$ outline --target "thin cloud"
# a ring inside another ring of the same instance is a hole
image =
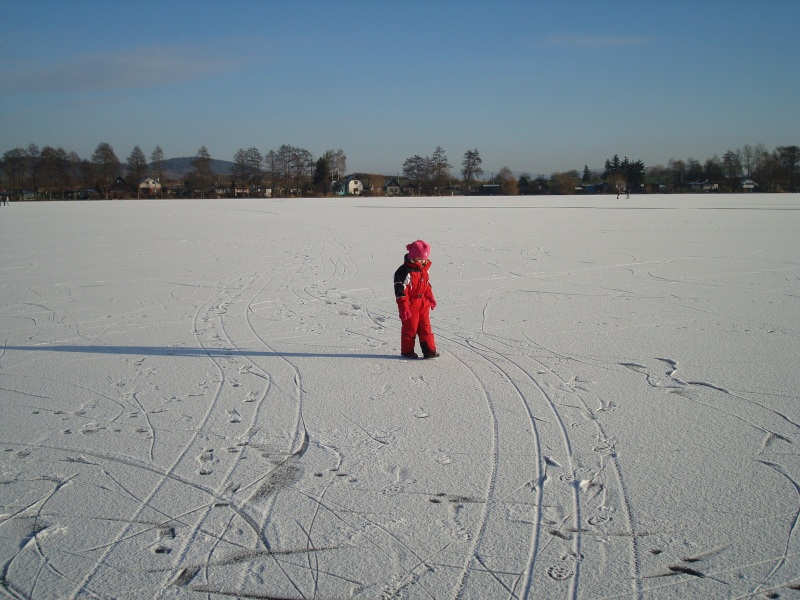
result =
[[[634,46],[640,46],[651,42],[652,38],[644,36],[614,35],[550,35],[545,40],[545,44],[553,46],[562,46],[596,48],[604,48]]]
[[[137,48],[124,51],[76,55],[62,59],[55,59],[47,62],[37,61],[22,61],[6,62],[0,66],[0,76],[8,93],[52,93],[98,91],[150,88],[213,76],[240,67],[246,61],[225,54],[213,55],[204,49],[183,46],[179,47]]]

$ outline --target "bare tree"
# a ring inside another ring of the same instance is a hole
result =
[[[551,192],[557,194],[573,194],[577,186],[580,185],[580,175],[577,170],[571,170],[566,172],[554,173],[551,176],[549,186]]]
[[[234,163],[232,167],[232,173],[234,188],[247,182],[249,170],[248,168],[246,152],[243,148],[237,150],[234,156]]]
[[[21,193],[24,188],[25,182],[27,153],[24,149],[19,147],[5,152],[3,156],[3,172],[8,186],[12,192]]]
[[[245,163],[247,167],[247,173],[248,183],[251,185],[257,185],[261,183],[263,158],[259,150],[255,147],[250,147],[245,152]]]
[[[739,152],[741,159],[742,168],[746,177],[751,177],[755,166],[755,161],[756,157],[754,148],[748,144],[743,147]]]
[[[336,150],[328,150],[323,154],[323,158],[327,161],[327,170],[332,180],[338,180],[346,174],[346,155],[342,149]]]
[[[39,189],[38,174],[38,165],[40,157],[40,149],[36,144],[32,143],[28,145],[26,152],[26,174],[28,179],[27,184],[34,192],[38,193]]]
[[[739,153],[729,150],[723,155],[722,161],[722,165],[724,176],[727,182],[728,191],[735,191],[738,186],[742,171],[742,166]]]
[[[313,155],[307,149],[284,144],[276,151],[270,151],[267,155],[267,166],[273,186],[277,185],[281,193],[288,193],[294,195],[302,195],[307,188],[312,185],[314,166]]]
[[[43,191],[51,199],[58,193],[63,200],[65,191],[69,186],[70,181],[68,159],[67,153],[61,148],[56,149],[46,145],[42,150],[39,159],[37,169],[38,175],[38,179]]]
[[[685,161],[678,159],[670,159],[668,163],[668,168],[671,173],[671,177],[672,189],[676,191],[681,191],[684,187],[687,181],[686,166]]]
[[[518,183],[511,170],[507,167],[503,167],[495,178],[495,182],[501,186],[501,192],[505,195],[519,195],[519,190]]]
[[[272,150],[269,150],[264,157],[264,164],[269,183],[270,191],[271,195],[278,195],[278,191],[276,185],[278,178],[277,170],[278,166],[278,160],[276,152]]]
[[[251,186],[260,184],[263,176],[262,166],[264,160],[259,150],[255,147],[251,147],[247,149],[239,149],[234,156],[234,164],[232,169],[232,173],[235,184]]]
[[[431,159],[428,157],[423,157],[419,155],[414,155],[405,160],[403,166],[403,174],[415,189],[416,194],[422,194],[431,178]]]
[[[782,146],[776,148],[776,152],[781,169],[783,172],[783,177],[788,186],[787,191],[793,192],[795,190],[798,172],[798,165],[800,165],[800,148],[795,144],[790,146]]]
[[[305,186],[313,178],[313,166],[314,168],[313,156],[310,151],[302,148],[292,148],[290,154],[289,171],[291,175],[291,181],[296,195],[302,196]]]

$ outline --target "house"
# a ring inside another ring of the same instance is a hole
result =
[[[751,179],[747,178],[741,182],[741,186],[744,192],[753,192],[759,185]]]
[[[387,181],[385,185],[384,192],[386,196],[399,196],[401,193],[401,188],[398,181],[396,179],[392,179]]]
[[[478,189],[478,195],[498,195],[502,194],[502,190],[500,184],[482,184]]]
[[[350,195],[360,195],[364,190],[364,185],[360,179],[352,178],[347,183],[347,193]]]
[[[139,184],[138,189],[140,195],[144,195],[155,196],[160,194],[162,190],[162,186],[158,178],[147,177]]]
[[[689,187],[692,192],[702,191],[703,186],[707,183],[707,180],[704,180],[700,181],[693,181],[687,182],[688,187]]]
[[[359,196],[364,190],[364,186],[361,180],[353,176],[349,176],[343,180],[335,183],[333,188],[335,193],[338,195],[352,195]]]
[[[594,194],[601,193],[604,189],[604,185],[601,183],[585,183],[575,187],[575,192],[578,194]]]
[[[707,178],[706,180],[698,181],[688,182],[688,185],[692,192],[703,191],[701,192],[719,191],[719,184],[710,182]]]
[[[110,187],[108,191],[108,197],[112,199],[124,199],[132,197],[132,188],[121,176],[117,176],[114,182]]]

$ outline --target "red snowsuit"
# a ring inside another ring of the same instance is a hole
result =
[[[413,354],[415,345],[415,337],[419,336],[421,349],[425,356],[436,354],[436,345],[429,317],[429,311],[437,306],[429,280],[428,273],[430,266],[430,261],[420,264],[411,261],[407,253],[404,264],[396,270],[394,277],[394,289],[399,311],[399,315],[402,322],[401,337],[401,354]]]

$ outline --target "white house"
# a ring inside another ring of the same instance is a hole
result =
[[[153,195],[161,193],[162,186],[157,178],[148,177],[139,184],[138,188],[140,193],[144,193]]]
[[[355,177],[350,176],[345,179],[346,180],[334,182],[333,189],[334,193],[341,196],[346,195],[360,195],[364,190],[363,182]]]
[[[751,192],[758,187],[757,183],[751,179],[748,178],[743,180],[741,186],[743,190],[747,192]]]
[[[363,191],[364,187],[362,182],[358,179],[353,178],[347,182],[346,193],[349,195],[360,195]]]

